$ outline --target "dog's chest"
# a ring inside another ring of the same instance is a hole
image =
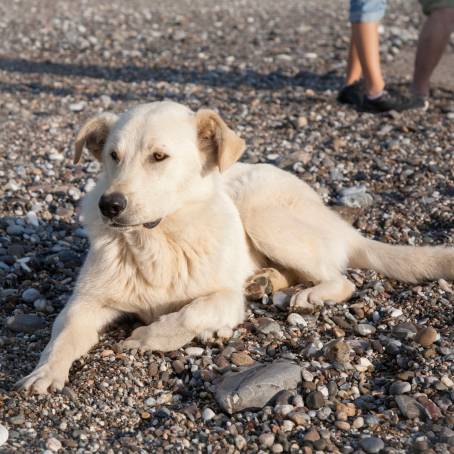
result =
[[[161,315],[180,308],[193,299],[211,292],[216,288],[216,278],[213,260],[217,254],[215,246],[206,241],[202,244],[198,243],[196,247],[192,244],[183,240],[176,242],[158,240],[139,243],[133,239],[117,243],[115,266],[116,283],[122,287],[121,300],[117,303],[123,310],[136,313],[145,319],[152,320]]]

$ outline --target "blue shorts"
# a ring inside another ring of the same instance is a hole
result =
[[[383,17],[385,12],[386,6],[386,0],[350,0],[350,5],[349,16],[350,22],[354,23],[371,22],[376,22],[380,21]]]

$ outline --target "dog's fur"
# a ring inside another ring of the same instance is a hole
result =
[[[314,285],[298,293],[295,304],[332,300],[339,302],[349,298],[356,287],[342,275],[347,267],[370,268],[396,279],[411,282],[427,279],[454,278],[454,248],[393,246],[366,239],[324,205],[316,193],[296,177],[270,165],[235,164],[244,150],[245,144],[213,111],[203,110],[194,113],[184,106],[171,102],[159,102],[139,106],[120,116],[102,114],[88,121],[79,132],[76,142],[76,162],[80,159],[84,146],[103,164],[103,171],[94,190],[86,196],[83,206],[83,215],[91,245],[71,299],[55,321],[51,338],[35,370],[20,382],[21,387],[40,393],[64,387],[72,362],[88,351],[97,341],[99,331],[122,314],[135,313],[146,325],[136,329],[124,343],[124,347],[166,351],[178,349],[196,337],[206,339],[215,334],[226,338],[244,318],[243,287],[247,278],[263,267],[274,267],[283,274],[285,286],[306,281]],[[123,193],[127,198],[127,209],[113,221],[103,218],[98,207],[100,196],[114,192]],[[161,161],[153,158],[156,150],[169,156]],[[160,219],[160,223],[152,230],[145,225]],[[112,150],[117,153],[118,163],[112,159]]]

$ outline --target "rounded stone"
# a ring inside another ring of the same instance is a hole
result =
[[[270,432],[265,432],[267,433],[262,433],[259,437],[259,441],[262,446],[265,447],[269,448],[269,447],[273,446],[275,440],[275,436],[274,434]]]
[[[46,443],[46,447],[51,451],[53,452],[57,452],[62,448],[62,444],[59,440],[54,437],[50,437],[47,441]]]
[[[307,326],[307,322],[306,321],[300,314],[296,313],[291,313],[287,318],[288,323],[292,326]]]
[[[430,327],[426,327],[421,329],[417,332],[417,333],[415,337],[415,341],[420,345],[424,347],[428,347],[432,345],[437,339],[438,338],[438,334],[436,330],[434,328]]]
[[[385,447],[384,443],[380,438],[376,437],[365,437],[367,438],[362,438],[359,443],[360,446],[366,453],[371,454],[378,453]]]
[[[306,398],[306,403],[307,407],[311,409],[316,410],[320,408],[325,405],[325,400],[323,394],[319,391],[312,391],[314,392],[310,392]]]
[[[335,425],[338,429],[343,430],[345,431],[350,430],[351,427],[349,423],[345,421],[337,421],[336,420]]]
[[[180,374],[184,372],[185,370],[185,365],[183,361],[181,360],[174,360],[172,363],[172,367],[176,374]]]
[[[304,436],[304,441],[314,442],[315,441],[320,439],[320,436],[317,430],[313,429],[310,429]]]
[[[27,288],[22,294],[22,299],[27,303],[33,303],[41,296],[39,291],[34,288]]]
[[[335,340],[337,341],[333,341],[326,345],[325,350],[325,355],[328,360],[332,362],[336,362],[342,364],[347,364],[350,360],[350,349],[349,345],[345,342]]]
[[[376,329],[375,327],[369,324],[361,323],[355,327],[355,329],[356,333],[362,336],[368,336],[375,333]]]
[[[355,419],[352,423],[352,427],[356,429],[358,429],[364,426],[364,421],[363,417],[360,416],[356,418]]]

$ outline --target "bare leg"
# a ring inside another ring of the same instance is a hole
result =
[[[361,66],[364,78],[366,94],[369,96],[378,96],[383,90],[385,85],[380,66],[380,54],[379,43],[378,22],[363,22],[361,23],[352,23],[352,41],[357,53]]]
[[[72,363],[91,348],[97,342],[99,331],[114,319],[117,313],[110,309],[102,307],[98,303],[94,304],[83,300],[77,299],[70,302],[58,316],[53,324],[51,339],[42,354],[39,363],[33,372],[17,383],[19,387],[42,394],[46,393],[50,390],[61,390],[68,379],[68,374]]]
[[[350,43],[348,58],[347,65],[347,71],[345,85],[351,85],[361,79],[362,73],[361,65],[356,47],[353,41],[353,35],[352,35]]]
[[[137,328],[123,344],[124,349],[138,348],[142,350],[164,351],[170,351],[178,349],[198,336],[204,340],[211,337],[216,332],[221,337],[227,337],[232,334],[232,329],[244,320],[244,302],[242,292],[226,289],[203,297],[197,298],[179,311],[160,317],[160,320],[149,325]]]
[[[451,33],[454,31],[454,8],[440,8],[433,11],[427,19],[420,34],[418,44],[415,61],[412,89],[415,94],[419,96],[429,96],[430,79],[434,70],[439,62],[444,51],[449,41]]]

